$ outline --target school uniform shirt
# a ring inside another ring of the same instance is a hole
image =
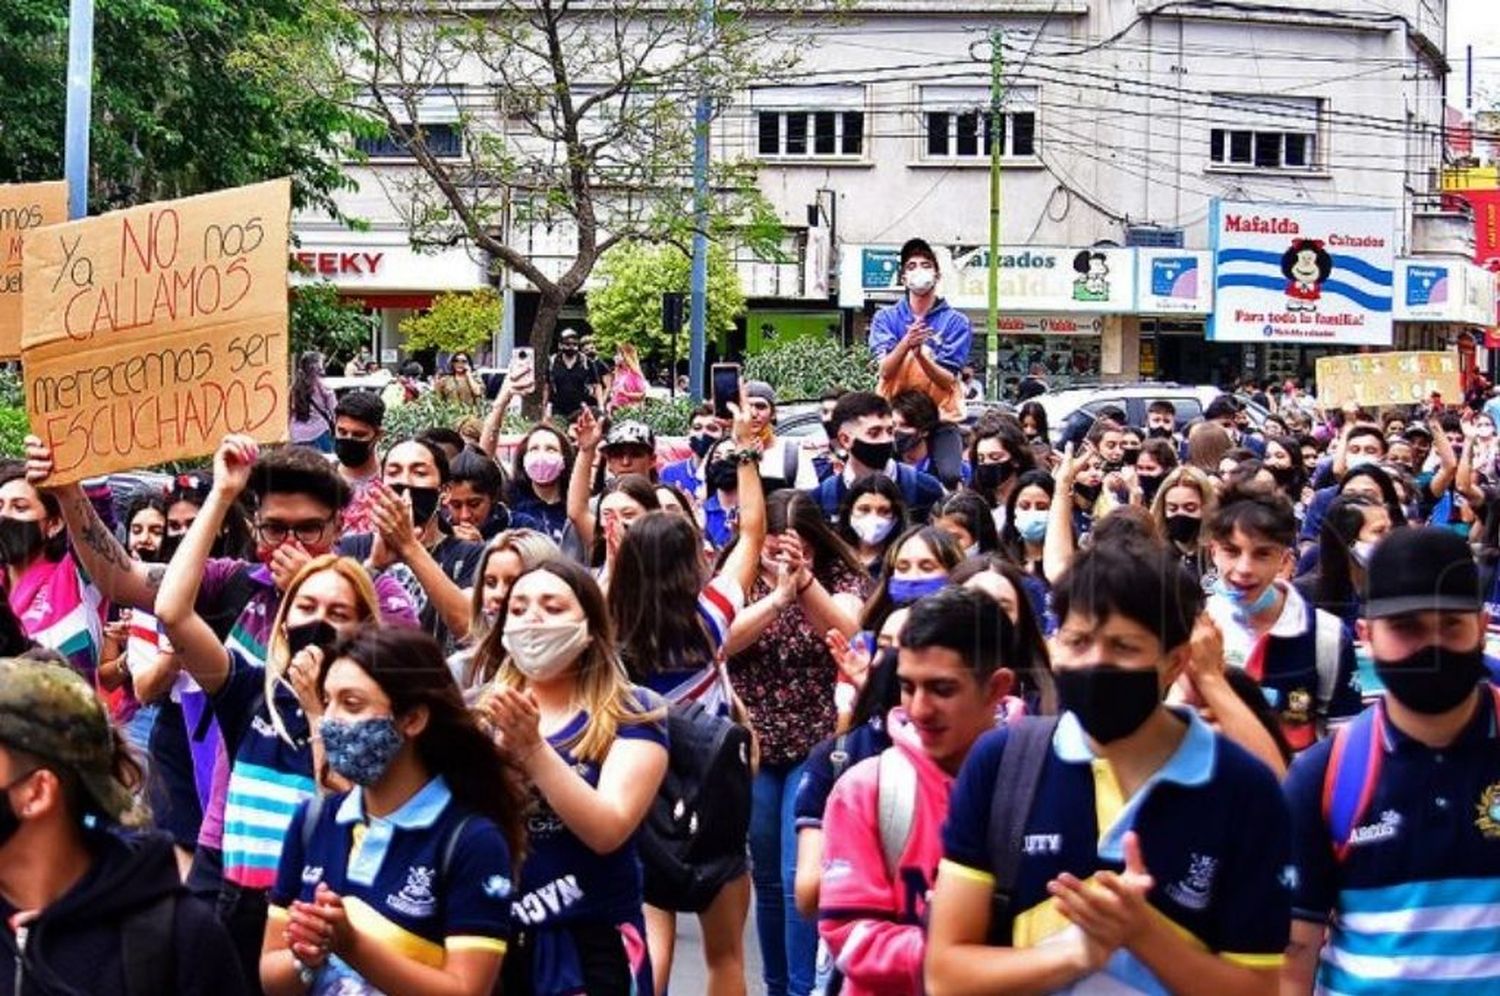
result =
[[[443,535],[428,551],[446,576],[460,589],[472,588],[478,565],[483,556],[485,544],[462,540],[450,535]],[[424,588],[410,568],[403,563],[397,563],[379,575],[389,577],[399,583],[416,609],[421,628],[432,634],[446,647],[451,643],[451,634]],[[338,552],[362,562],[367,561],[373,548],[374,534],[348,535],[338,543]]]
[[[643,676],[640,683],[673,703],[699,702],[710,712],[727,715],[729,707],[727,679],[719,658],[735,617],[746,605],[746,596],[736,579],[723,575],[715,575],[699,594],[696,611],[710,638],[710,653],[707,660],[697,666],[684,668],[666,666],[667,662],[657,662],[658,666]]]
[[[1289,936],[1290,823],[1276,778],[1263,763],[1212,730],[1191,710],[1172,710],[1188,726],[1178,750],[1127,800],[1108,762],[1093,755],[1080,725],[1070,712],[1060,718],[1027,819],[1010,916],[991,928],[1013,948],[1031,948],[1076,928],[1061,914],[1046,885],[1064,871],[1086,881],[1103,870],[1123,871],[1123,836],[1132,829],[1138,834],[1145,864],[1155,883],[1146,901],[1192,945],[1239,965],[1265,969],[1279,968]],[[943,838],[945,855],[938,875],[956,875],[993,886],[995,872],[989,854],[990,810],[1007,735],[1004,729],[986,733],[969,753],[955,785]],[[1120,948],[1100,971],[1061,991],[1072,993],[1165,994],[1167,989],[1136,956]]]
[[[451,952],[476,950],[504,956],[510,932],[509,906],[514,886],[512,855],[499,828],[490,820],[472,813],[454,800],[443,777],[435,777],[389,816],[372,818],[365,814],[361,788],[325,801],[309,838],[303,828],[309,807],[300,805],[289,827],[275,884],[268,898],[270,920],[280,926],[288,922],[292,901],[312,902],[320,881],[342,898],[350,924],[360,934],[420,964],[440,969]],[[309,993],[349,996],[378,993],[348,963],[333,955],[319,973]],[[451,858],[446,870],[442,867],[451,842]]]
[[[1223,633],[1225,666],[1244,669],[1260,683],[1266,698],[1279,717],[1283,732],[1294,751],[1308,748],[1320,737],[1319,724],[1336,724],[1358,714],[1362,707],[1352,638],[1337,617],[1309,605],[1294,587],[1278,580],[1274,582],[1286,596],[1281,613],[1268,632],[1257,636],[1250,630],[1234,605],[1220,593],[1209,596],[1205,608]],[[1317,660],[1317,618],[1326,617],[1321,625],[1338,627],[1341,631],[1336,674],[1331,695],[1321,696]]]
[[[702,501],[705,497],[704,468],[697,457],[691,457],[665,465],[660,473],[661,483],[679,488],[688,494]]]
[[[930,475],[919,472],[907,465],[892,461],[883,472],[898,485],[907,505],[910,522],[914,525],[927,523],[932,505],[944,496],[945,491],[941,483]],[[817,487],[803,492],[816,500],[830,524],[837,524],[842,499],[856,479],[847,466],[843,472],[827,477]]]
[[[862,760],[834,784],[823,819],[825,841],[818,928],[844,978],[844,996],[892,996],[923,993],[922,976],[928,899],[943,852],[941,832],[954,779],[927,755],[911,723],[899,709],[890,718],[892,746],[880,755]],[[880,826],[880,770],[882,763],[909,764],[916,774],[913,813],[904,847],[889,869]]]
[[[209,698],[231,762],[223,812],[223,878],[246,889],[267,890],[275,883],[284,838],[297,807],[315,791],[309,724],[292,691],[282,682],[275,689],[275,704],[291,742],[275,729],[266,705],[263,667],[251,663],[239,650],[230,649],[230,671],[224,685]]]
[[[513,528],[528,528],[546,535],[555,542],[560,544],[568,524],[565,502],[560,501],[556,503],[546,503],[535,497],[518,497],[511,507]]]
[[[1384,717],[1379,770],[1364,815],[1352,830],[1343,861],[1336,856],[1322,798],[1333,741],[1321,743],[1295,760],[1284,785],[1293,823],[1296,878],[1292,915],[1297,919],[1330,927],[1317,975],[1317,993],[1356,995],[1400,993],[1404,996],[1500,993],[1500,742],[1492,688],[1481,683],[1480,706],[1472,720],[1450,746],[1436,750],[1406,735]],[[1383,701],[1370,708],[1384,711]]]
[[[892,744],[885,730],[885,717],[877,714],[845,735],[827,738],[813,748],[804,764],[794,797],[794,829],[822,829],[827,801],[838,779],[860,761],[876,756]]]
[[[528,850],[510,907],[514,929],[528,935],[525,950],[531,961],[529,977],[538,996],[582,992],[583,969],[570,929],[579,926],[606,927],[620,932],[635,978],[649,978],[649,963],[645,950],[643,911],[643,874],[634,835],[616,851],[599,855],[580,840],[536,790],[528,819]],[[598,787],[601,764],[576,758],[568,745],[585,730],[590,716],[583,711],[547,740],[568,765],[591,787]],[[639,740],[669,746],[665,720],[619,725],[616,736],[620,740]],[[643,692],[635,692],[640,709],[650,708]]]

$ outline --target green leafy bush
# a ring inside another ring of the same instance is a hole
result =
[[[692,412],[696,407],[689,396],[681,396],[674,400],[645,399],[641,404],[618,409],[612,417],[616,420],[637,420],[647,425],[659,436],[686,436],[690,429]]]
[[[743,370],[746,380],[763,380],[775,388],[780,401],[815,399],[824,391],[835,386],[850,390],[873,390],[877,382],[877,366],[867,347],[861,343],[846,347],[830,338],[799,338],[774,345],[746,359]]]
[[[24,439],[30,430],[27,416],[23,407],[8,405],[0,408],[0,457],[17,459],[24,457]]]

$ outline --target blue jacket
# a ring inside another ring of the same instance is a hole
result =
[[[972,329],[968,318],[962,313],[950,307],[944,299],[939,298],[924,319],[931,332],[928,341],[934,359],[944,368],[956,373],[968,362],[972,340]],[[879,310],[873,318],[868,335],[868,344],[875,356],[882,359],[894,349],[916,317],[912,311],[907,297],[903,295],[898,301]]]
[[[918,471],[907,465],[898,463],[895,470],[894,479],[901,491],[908,508],[909,521],[913,524],[924,524],[928,521],[932,505],[942,498],[945,493],[941,484],[936,478]],[[837,523],[841,503],[847,490],[843,474],[836,474],[824,480],[817,489],[806,492],[818,502],[827,520],[831,523]]]

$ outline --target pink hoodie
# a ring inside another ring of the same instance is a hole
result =
[[[868,758],[847,771],[834,786],[828,801],[823,824],[825,851],[820,896],[819,932],[830,948],[845,979],[843,991],[846,996],[922,994],[922,969],[925,946],[925,924],[930,892],[942,853],[941,829],[948,812],[953,779],[928,757],[904,712],[894,709],[888,723],[894,744],[887,752],[899,752],[916,771],[916,812],[894,876],[887,869],[879,825],[879,757]]]

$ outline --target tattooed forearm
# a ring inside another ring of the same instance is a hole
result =
[[[157,564],[150,567],[147,571],[145,580],[147,586],[150,591],[155,592],[159,591],[166,573],[167,569],[166,565]]]
[[[77,511],[81,513],[85,520],[77,535],[80,544],[98,556],[104,564],[116,569],[129,570],[132,562],[123,547],[98,517],[90,502],[85,498],[78,503]]]

